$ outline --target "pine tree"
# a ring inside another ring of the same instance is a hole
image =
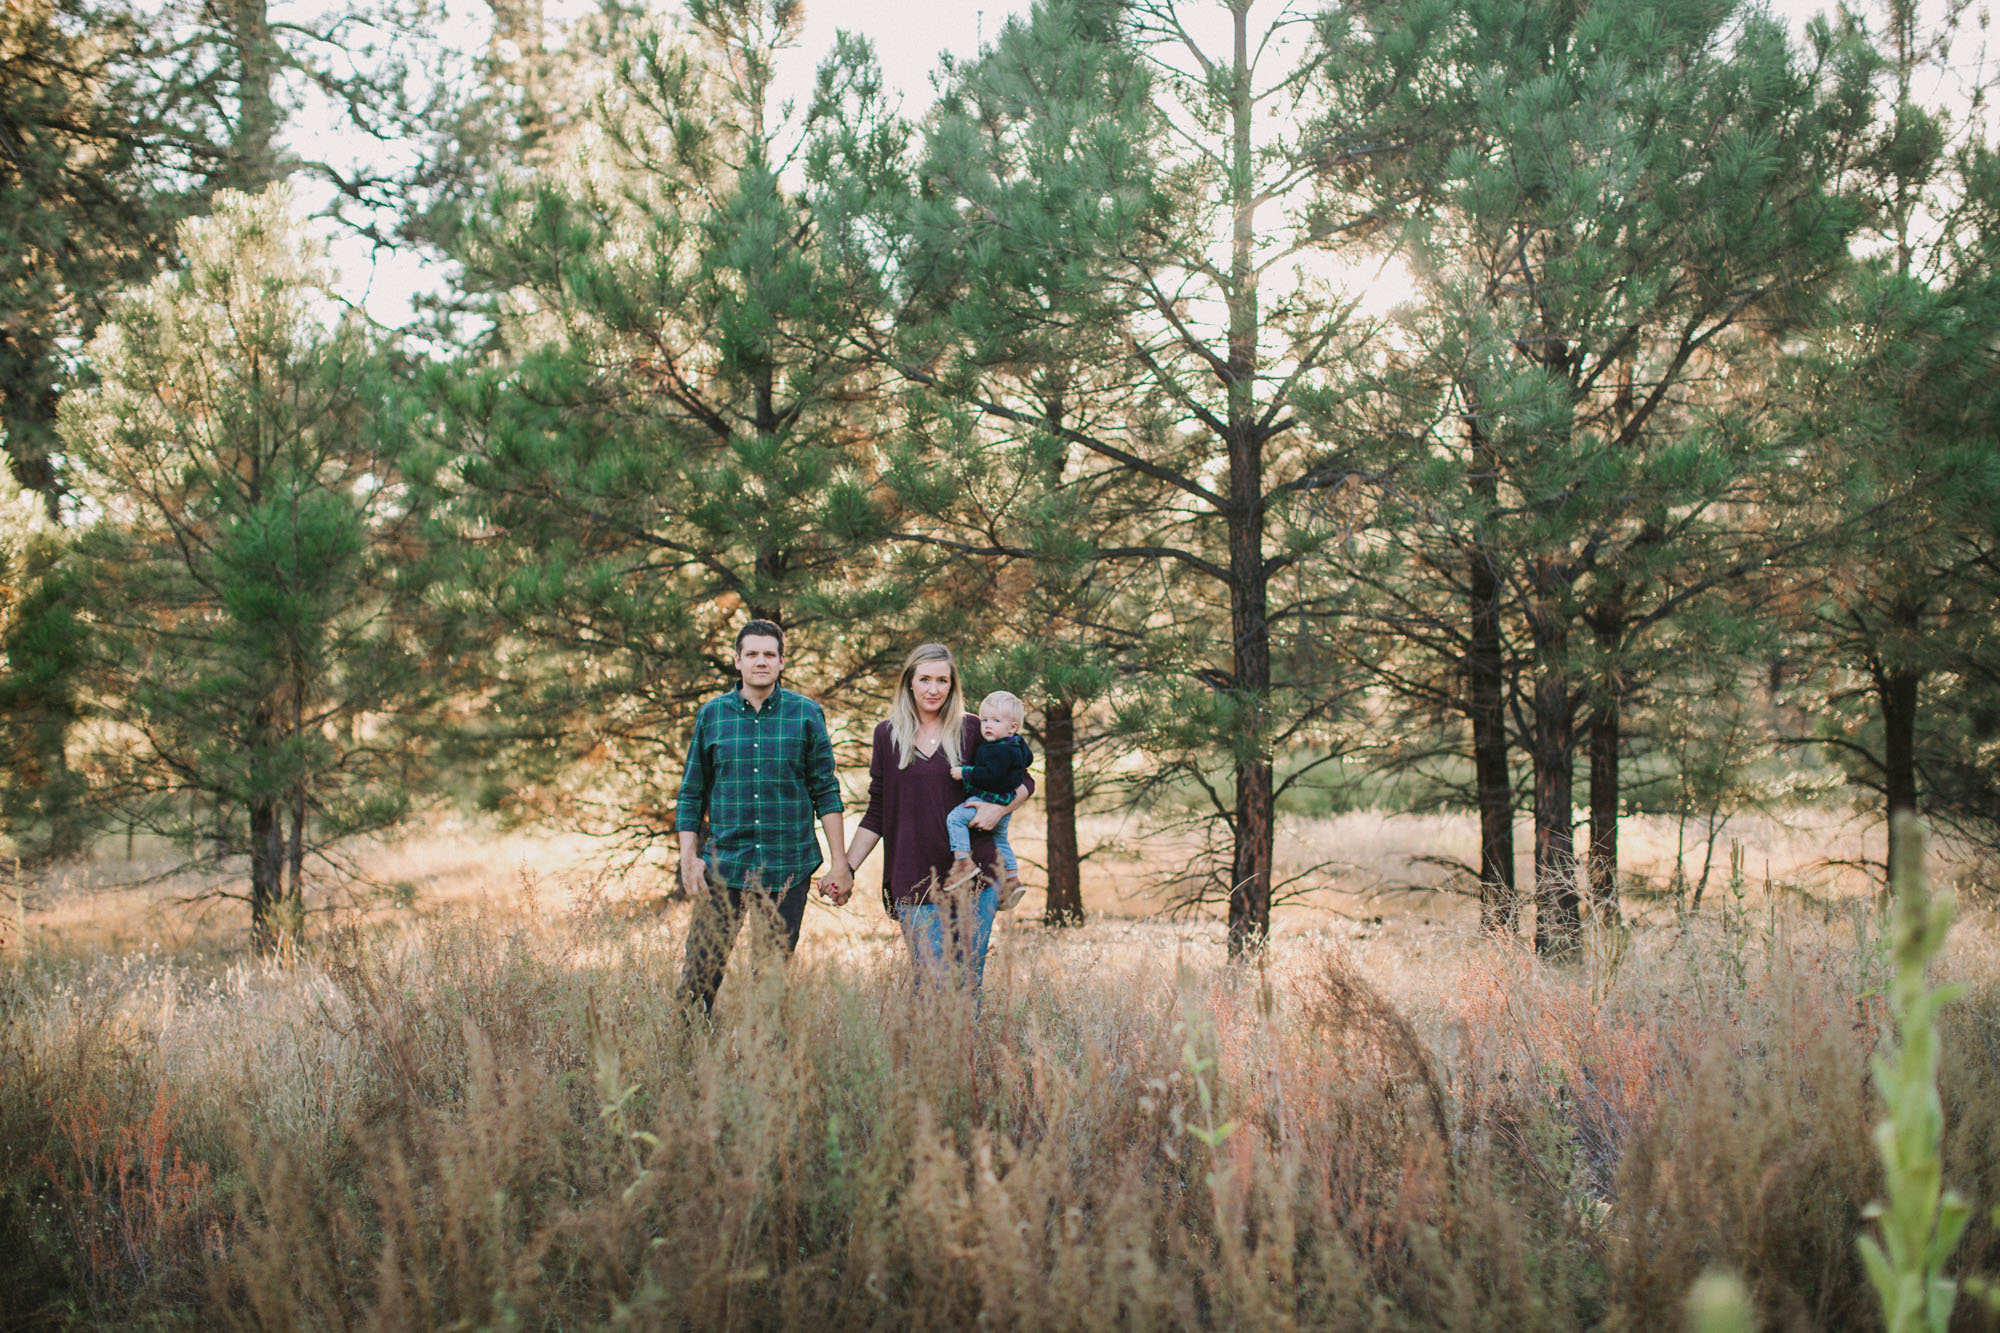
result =
[[[62,439],[77,461],[79,491],[98,516],[78,541],[88,578],[95,696],[108,721],[94,763],[125,818],[193,845],[214,836],[218,853],[248,852],[252,942],[264,950],[296,937],[303,926],[305,866],[346,836],[392,826],[407,810],[421,759],[402,734],[404,721],[450,681],[452,652],[423,608],[427,559],[399,460],[413,443],[393,367],[354,319],[335,320],[324,263],[292,214],[288,191],[277,186],[257,197],[222,192],[212,217],[182,224],[178,240],[187,265],[122,299],[89,350],[101,383],[63,402]],[[211,824],[199,802],[208,801],[222,818]]]
[[[422,109],[428,132],[423,161],[410,182],[398,226],[398,245],[433,248],[455,264],[454,280],[440,291],[420,294],[416,303],[436,327],[437,342],[500,354],[508,275],[489,269],[481,237],[494,198],[532,172],[560,171],[590,140],[594,98],[648,22],[642,8],[608,0],[566,22],[551,17],[541,0],[488,0],[491,28],[484,51],[460,51],[431,74],[440,79],[436,104]]]
[[[1801,364],[1799,432],[1810,442],[1800,471],[1801,541],[1813,541],[1821,576],[1803,578],[1803,646],[1819,670],[1802,679],[1822,743],[1855,783],[1881,797],[1889,846],[1880,870],[1899,861],[1900,812],[1925,812],[1990,845],[2000,824],[1989,756],[2000,729],[1999,658],[1989,640],[2000,591],[1993,553],[2000,530],[2000,407],[1992,365],[1992,331],[2000,317],[2000,171],[1973,95],[1956,100],[1920,89],[1957,87],[1950,53],[1967,7],[1947,4],[1940,16],[1902,0],[1844,15],[1883,52],[1879,83],[1887,106],[1870,153],[1854,173],[1872,205],[1860,263]]]
[[[1989,754],[2000,729],[2000,654],[1990,640],[2000,604],[2000,398],[1993,374],[1991,332],[2000,317],[2000,170],[1986,151],[1971,147],[1956,162],[1932,160],[1940,193],[1957,199],[1960,207],[1940,209],[1947,232],[1924,253],[1905,243],[1871,259],[1846,288],[1807,372],[1805,429],[1812,439],[1809,504],[1825,574],[1807,581],[1806,640],[1828,668],[1815,682],[1825,691],[1816,735],[1856,784],[1880,795],[1894,859],[1898,813],[1919,810],[1990,844],[2000,823]],[[1899,107],[1899,130],[1909,135],[1921,113]]]
[[[83,821],[79,805],[80,783],[67,760],[69,728],[79,714],[76,690],[83,634],[76,612],[68,541],[45,510],[45,498],[21,487],[6,469],[0,469],[0,832],[6,833],[10,853],[32,863],[73,854],[82,847]]]
[[[1085,920],[1077,811],[1099,784],[1086,756],[1112,738],[1104,708],[1120,657],[1134,640],[1137,568],[1103,555],[1129,526],[1119,471],[1102,469],[1069,436],[1117,431],[1132,405],[1130,384],[1119,371],[1131,304],[1085,265],[1052,263],[1046,250],[994,230],[969,234],[964,187],[978,172],[982,213],[1060,216],[1083,201],[1064,193],[1091,176],[1069,160],[1116,148],[1122,135],[1141,130],[1147,80],[1107,24],[1103,13],[1039,11],[1028,23],[1010,25],[978,60],[950,68],[910,178],[862,202],[891,241],[886,266],[900,282],[894,327],[883,329],[877,353],[917,387],[906,395],[909,447],[885,473],[899,502],[893,540],[942,552],[944,580],[979,588],[957,633],[971,678],[1017,691],[1029,700],[1047,837],[1046,923],[1069,927]],[[1089,117],[1101,118],[1088,135],[1077,132]],[[968,395],[984,401],[984,409],[967,411]]]
[[[827,229],[828,197],[854,189],[900,150],[903,132],[885,110],[873,58],[865,43],[843,38],[803,107],[780,102],[771,82],[774,55],[797,40],[797,4],[697,0],[681,33],[646,32],[617,62],[572,171],[529,173],[498,194],[471,258],[479,283],[506,293],[496,358],[461,382],[442,382],[464,454],[441,474],[480,558],[471,580],[492,592],[494,613],[530,648],[502,683],[532,722],[521,737],[547,792],[572,791],[612,812],[607,823],[645,839],[664,835],[687,713],[703,698],[729,686],[729,637],[748,615],[777,620],[790,632],[791,679],[805,689],[853,682],[899,651],[867,632],[869,618],[909,601],[898,572],[864,550],[879,524],[864,465],[877,433],[870,376],[850,331],[874,319],[880,281],[836,252],[858,241]]]
[[[92,334],[111,294],[149,277],[171,258],[173,225],[205,200],[217,162],[191,87],[159,75],[166,36],[129,8],[73,0],[19,0],[0,11],[0,426],[15,477],[41,495],[51,516],[59,516],[64,486],[55,438],[57,404],[64,389],[85,371],[73,354]]]
[[[1582,915],[1572,823],[1574,757],[1590,725],[1599,892],[1614,886],[1620,717],[1649,660],[1646,644],[1701,591],[1756,563],[1731,511],[1778,456],[1751,396],[1717,388],[1766,354],[1760,339],[1797,323],[1816,287],[1842,268],[1859,207],[1838,185],[1867,125],[1866,53],[1820,28],[1803,60],[1774,21],[1733,7],[1670,2],[1644,5],[1477,4],[1455,12],[1419,10],[1384,47],[1411,52],[1417,95],[1397,114],[1437,130],[1408,169],[1423,181],[1424,204],[1410,237],[1431,330],[1419,336],[1455,433],[1431,432],[1419,458],[1446,487],[1443,508],[1465,560],[1472,638],[1494,620],[1493,597],[1517,624],[1528,666],[1522,734],[1533,764],[1537,947],[1558,954],[1575,949]],[[1491,651],[1467,653],[1474,695],[1491,682]]]
[[[1348,375],[1362,339],[1346,302],[1298,264],[1365,219],[1343,214],[1339,172],[1357,148],[1330,134],[1302,143],[1292,127],[1332,96],[1331,55],[1306,40],[1312,20],[1301,10],[1236,2],[1215,13],[1220,31],[1210,34],[1194,6],[1161,0],[1136,4],[1046,3],[1007,27],[939,129],[965,145],[956,159],[949,138],[932,145],[926,186],[936,207],[955,218],[986,304],[1024,322],[1054,301],[1068,318],[1086,298],[1115,319],[1116,350],[1093,384],[1064,387],[1105,398],[1045,435],[1066,445],[1076,469],[1118,477],[1117,507],[1131,522],[1089,560],[1144,563],[1155,594],[1132,632],[1125,719],[1161,770],[1205,792],[1229,841],[1213,878],[1228,902],[1232,956],[1257,950],[1269,932],[1277,754],[1312,738],[1339,697],[1287,624],[1303,625],[1323,596],[1313,557],[1335,528],[1309,500],[1341,481],[1345,460],[1296,431],[1299,396]],[[972,356],[947,371],[898,361],[903,374],[996,420],[1023,427],[1045,416],[1024,400],[1021,369],[1004,361],[984,370]],[[1211,781],[1217,756],[1229,767],[1226,786]]]

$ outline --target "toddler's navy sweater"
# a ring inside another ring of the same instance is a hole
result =
[[[1032,749],[1025,740],[1017,735],[994,740],[981,739],[968,764],[963,767],[963,776],[969,790],[1007,796],[1008,800],[1024,782],[1032,762]]]

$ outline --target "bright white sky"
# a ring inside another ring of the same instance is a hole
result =
[[[872,40],[892,97],[901,96],[905,114],[915,119],[934,97],[929,81],[941,51],[968,58],[1013,15],[1027,12],[1032,0],[807,0],[804,30],[799,46],[780,59],[780,84],[803,93],[818,62],[830,51],[836,32],[846,28]],[[329,233],[345,296],[388,325],[407,321],[412,294],[440,287],[445,275],[405,251],[372,256],[367,245],[348,233]],[[383,147],[352,133],[342,135],[326,110],[309,108],[295,123],[294,141],[303,153],[380,157]],[[487,41],[489,11],[483,0],[449,0],[453,17],[436,35],[441,44],[462,51],[480,51]],[[1989,13],[1998,0],[1975,0],[1961,35],[1963,73],[1983,63]],[[1831,0],[1766,0],[1772,10],[1796,24],[1831,7]],[[586,7],[589,0],[544,0],[551,26]],[[290,0],[297,13],[324,12],[340,0]],[[652,0],[664,14],[678,9],[672,0]],[[302,203],[312,206],[320,201],[302,188]],[[1220,20],[1225,7],[1217,0],[1212,7]],[[1926,10],[1943,1],[1926,0]],[[1385,303],[1396,294],[1384,290]]]
[[[807,0],[803,35],[797,47],[783,54],[779,67],[780,84],[802,100],[818,64],[832,49],[836,32],[843,29],[863,34],[873,42],[891,98],[901,97],[905,114],[915,117],[934,99],[930,79],[942,51],[967,59],[1013,14],[1028,12],[1028,0]],[[383,324],[398,325],[410,318],[411,296],[437,288],[445,276],[416,256],[403,252],[372,255],[368,244],[348,233],[333,230],[329,235],[344,297],[361,305]],[[308,107],[297,120],[294,138],[301,152],[339,157],[380,156],[382,147],[357,134],[342,131],[328,109]],[[435,36],[448,47],[469,51],[484,49],[490,30],[488,6],[478,0],[451,0],[451,18]],[[582,7],[548,0],[544,9],[552,25]],[[339,0],[293,0],[299,12],[324,12]],[[301,203],[317,207],[323,195],[301,186]],[[673,13],[678,6],[653,0],[664,13]]]

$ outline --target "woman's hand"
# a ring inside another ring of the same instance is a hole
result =
[[[980,801],[973,802],[979,808],[971,822],[972,826],[984,831],[991,831],[996,828],[1000,819],[1025,804],[1033,790],[1025,783],[1017,788],[1014,798],[1008,803],[1001,805]]]

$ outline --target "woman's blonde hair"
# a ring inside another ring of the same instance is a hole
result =
[[[924,643],[911,650],[904,663],[889,714],[891,736],[897,750],[899,769],[908,767],[913,760],[920,719],[914,695],[913,680],[918,666],[942,661],[950,669],[951,685],[941,710],[941,744],[954,773],[962,764],[962,736],[965,711],[961,683],[952,654],[944,644]]]

